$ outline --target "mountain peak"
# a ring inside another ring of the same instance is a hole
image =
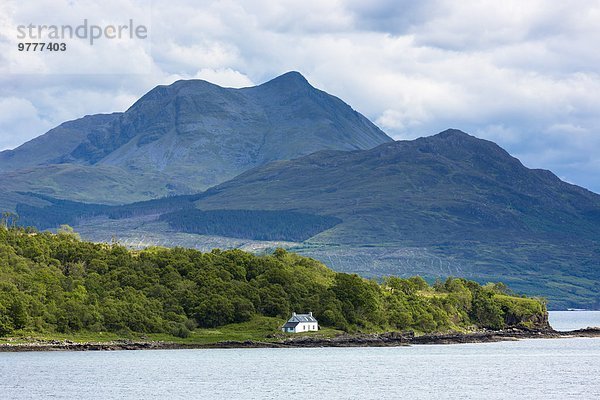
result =
[[[131,108],[133,108],[148,101],[167,101],[177,96],[202,93],[215,93],[226,89],[207,81],[199,79],[182,79],[167,85],[158,85],[141,97]]]
[[[112,178],[140,182],[155,174],[161,179],[148,179],[143,191],[135,194],[135,200],[142,200],[150,197],[199,191],[232,178],[242,172],[274,160],[288,160],[322,150],[347,150],[368,149],[392,140],[385,133],[341,100],[315,88],[298,72],[288,72],[260,86],[243,88],[224,88],[203,80],[180,80],[168,85],[157,86],[142,97],[124,113],[105,118],[87,118],[56,129],[7,155],[0,154],[0,171],[12,171],[61,163],[68,172],[61,175],[61,179],[80,182],[78,174],[72,165],[96,166],[102,177],[111,174],[102,182],[110,182]],[[93,181],[88,184],[81,183],[77,190],[81,193],[102,193],[100,201],[107,196]],[[31,184],[23,171],[22,187],[30,188]],[[54,194],[67,194],[58,183]],[[133,197],[128,193],[126,202]]]
[[[299,72],[295,71],[289,71],[259,86],[266,87],[294,87],[299,88],[303,87],[312,88],[312,87],[305,77]]]
[[[436,148],[444,152],[448,151],[451,148],[462,153],[463,151],[489,151],[505,153],[506,152],[493,142],[476,137],[458,129],[451,128],[429,137],[421,138],[420,141]]]
[[[475,137],[468,134],[463,131],[459,130],[460,129],[449,128],[433,136],[435,138],[447,139],[450,138],[474,138],[475,140]]]
[[[281,80],[302,82],[303,83],[309,83],[306,79],[300,72],[296,71],[289,71],[277,77],[272,79],[271,81]]]

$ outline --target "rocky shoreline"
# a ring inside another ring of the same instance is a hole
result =
[[[99,351],[132,350],[185,349],[252,348],[297,348],[320,347],[383,347],[416,345],[439,344],[484,343],[525,339],[552,339],[575,337],[600,337],[600,328],[594,327],[578,330],[561,332],[550,329],[536,330],[530,330],[514,328],[496,331],[484,331],[468,333],[439,333],[416,336],[411,332],[392,332],[380,334],[345,334],[330,338],[311,336],[288,337],[284,338],[274,337],[269,341],[228,341],[205,344],[163,342],[159,341],[133,341],[125,340],[105,342],[89,342],[83,343],[66,340],[62,341],[56,340],[46,341],[40,340],[24,343],[8,343],[0,344],[0,352],[51,351]]]

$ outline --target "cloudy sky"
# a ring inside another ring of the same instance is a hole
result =
[[[0,5],[0,149],[13,148],[64,121],[88,114],[123,111],[152,87],[184,78],[201,78],[224,86],[239,87],[259,84],[289,70],[301,71],[313,85],[341,98],[399,140],[431,135],[452,126],[498,143],[529,167],[550,169],[565,180],[600,193],[600,50],[600,0],[553,1],[519,0],[490,1],[324,0],[167,1],[113,0],[102,1],[52,0],[27,1],[5,0]],[[16,52],[18,24],[79,24],[84,18],[100,26],[126,23],[131,19],[150,28],[145,40],[100,40],[91,47],[85,40],[69,39],[69,50],[62,54]]]

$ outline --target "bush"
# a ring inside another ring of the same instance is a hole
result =
[[[10,319],[7,315],[0,312],[0,337],[6,336],[12,333],[13,331],[12,321]]]
[[[470,316],[474,323],[481,327],[492,329],[500,329],[505,327],[504,312],[498,303],[493,299],[494,293],[484,290],[478,290],[475,294],[473,299],[472,308]]]
[[[185,324],[177,324],[173,330],[171,332],[172,335],[181,338],[187,338],[191,335],[191,331],[187,328]]]

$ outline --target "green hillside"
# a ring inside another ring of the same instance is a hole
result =
[[[349,331],[414,330],[424,332],[471,329],[475,327],[500,328],[508,326],[541,326],[546,322],[545,305],[539,300],[510,296],[502,284],[482,286],[463,279],[450,279],[431,287],[421,278],[404,279],[389,277],[380,284],[352,274],[336,273],[317,261],[278,249],[273,255],[257,256],[237,250],[202,253],[196,250],[155,248],[139,251],[130,251],[118,245],[97,244],[80,241],[72,231],[64,230],[56,235],[28,229],[0,227],[0,335],[28,334],[99,334],[104,331],[126,336],[132,333],[160,333],[187,338],[196,328],[214,328],[264,317],[286,318],[293,311],[312,311],[323,326]]]

